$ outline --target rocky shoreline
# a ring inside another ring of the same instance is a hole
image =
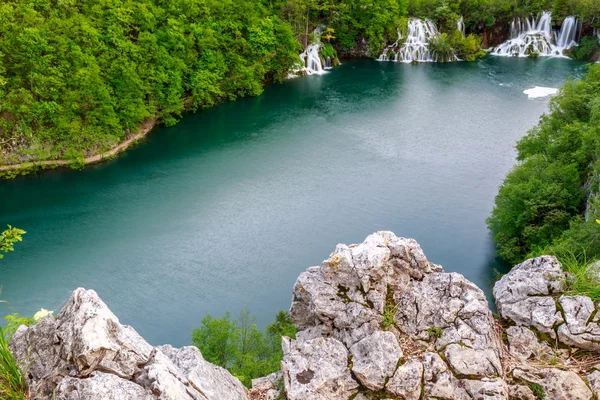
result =
[[[57,317],[48,316],[32,327],[20,327],[10,345],[17,360],[28,365],[27,379],[32,399],[220,399],[358,400],[373,399],[532,399],[597,399],[600,393],[600,318],[598,307],[589,297],[565,295],[567,277],[554,257],[538,257],[518,265],[495,285],[494,291],[499,317],[493,315],[482,290],[459,274],[443,272],[442,267],[429,262],[415,240],[396,237],[392,232],[377,232],[358,245],[340,245],[321,266],[310,268],[299,277],[294,287],[291,315],[299,331],[296,339],[283,338],[284,357],[279,373],[253,381],[253,389],[249,391],[228,372],[205,361],[196,347],[151,346],[131,327],[123,326],[93,291],[77,289]]]

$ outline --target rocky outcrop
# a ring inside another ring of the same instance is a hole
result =
[[[245,400],[249,397],[246,388],[227,371],[204,360],[199,350],[194,347],[174,348],[170,346],[152,347],[131,327],[121,325],[118,319],[92,290],[77,289],[57,317],[47,316],[32,327],[21,326],[14,335],[10,347],[17,361],[28,366],[26,376],[32,399],[81,400],[165,399],[190,400]]]
[[[321,266],[310,268],[299,277],[294,288],[291,315],[300,332],[295,340],[285,339],[282,369],[288,400],[391,399],[573,399],[591,399],[598,395],[600,372],[593,367],[600,362],[597,310],[598,305],[585,296],[566,296],[567,277],[558,261],[552,257],[538,257],[518,265],[495,285],[494,292],[502,321],[494,320],[482,290],[459,274],[444,272],[440,266],[430,263],[414,240],[396,237],[392,232],[380,232],[370,236],[360,245],[340,245]],[[594,353],[576,353],[578,348]]]
[[[540,257],[525,261],[496,283],[493,291],[499,316],[494,318],[483,292],[460,274],[446,272],[439,266],[429,262],[415,240],[397,237],[392,232],[377,232],[358,245],[339,245],[327,260],[301,274],[294,286],[291,315],[299,331],[295,339],[282,338],[283,358],[280,372],[253,381],[253,389],[249,391],[227,371],[204,360],[199,350],[194,347],[150,346],[133,328],[123,325],[93,291],[77,289],[57,317],[47,316],[31,327],[20,327],[10,345],[17,360],[27,366],[27,379],[32,399],[89,400],[133,399],[272,400],[373,400],[377,399],[526,400],[598,399],[600,395],[600,325],[599,304],[587,297],[567,293],[569,279],[558,260],[552,257]]]
[[[568,278],[559,261],[553,257],[539,257],[527,261],[514,267],[509,274],[503,277],[495,286],[493,291],[499,314],[505,319],[519,326],[529,327],[553,339],[566,346],[593,351],[600,351],[600,317],[597,313],[599,304],[592,301],[589,297],[565,295],[566,282]],[[522,335],[512,336],[527,343],[531,343],[530,339],[524,339],[524,335],[532,336],[524,331]]]
[[[362,392],[368,399],[369,393],[380,392],[403,398],[425,398],[471,399],[484,394],[490,398],[507,396],[507,385],[502,381],[501,346],[492,314],[482,291],[459,274],[443,272],[442,268],[429,262],[415,240],[396,237],[392,232],[381,232],[370,236],[360,245],[338,245],[334,253],[319,267],[312,267],[299,277],[294,288],[291,315],[300,332],[296,340],[288,340],[284,346],[284,360],[282,364],[288,399],[347,399]],[[318,340],[336,350],[319,354],[325,347],[313,345]],[[337,388],[337,393],[325,392],[320,388]],[[335,362],[328,360],[335,356]]]

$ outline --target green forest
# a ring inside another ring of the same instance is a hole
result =
[[[36,160],[78,160],[108,150],[136,132],[145,121],[158,117],[161,124],[172,125],[187,111],[195,111],[243,96],[258,96],[266,83],[282,81],[290,71],[299,68],[298,54],[311,39],[312,29],[319,24],[329,27],[325,51],[333,55],[336,50],[342,56],[377,56],[386,45],[397,39],[397,30],[406,24],[406,18],[412,16],[431,18],[444,34],[433,45],[441,52],[451,47],[465,60],[473,60],[482,55],[481,46],[495,27],[500,33],[515,16],[525,16],[545,10],[553,10],[558,24],[564,16],[575,14],[584,20],[584,33],[590,34],[600,19],[600,3],[594,0],[377,0],[264,0],[260,2],[245,0],[82,0],[5,0],[0,8],[0,165]],[[468,36],[457,35],[456,21],[464,15]],[[596,45],[591,42],[577,54],[583,59]]]
[[[502,257],[513,264],[519,263],[527,258],[544,254],[555,254],[567,267],[572,266],[577,272],[589,268],[590,262],[600,258],[600,200],[600,163],[597,156],[600,151],[600,65],[593,65],[583,80],[567,82],[550,104],[550,112],[542,117],[539,125],[517,143],[518,163],[506,178],[496,199],[496,206],[488,222]],[[583,271],[581,284],[591,278]],[[600,289],[600,282],[594,282],[596,287]]]

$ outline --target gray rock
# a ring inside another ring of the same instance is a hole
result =
[[[366,387],[372,390],[382,390],[387,380],[393,375],[402,356],[402,351],[393,333],[385,331],[378,331],[355,344],[349,349],[352,356],[352,371],[362,384]]]
[[[502,371],[502,367],[496,353],[492,349],[486,350],[477,350],[458,344],[450,344],[444,351],[444,355],[453,372],[458,376],[483,377],[491,377],[500,375]]]
[[[563,310],[566,324],[561,325],[558,329],[558,336],[560,341],[565,344],[588,350],[595,351],[600,350],[600,327],[597,322],[590,321],[590,319],[595,312],[595,308],[594,304],[590,298],[585,296],[560,296],[559,302]]]
[[[25,377],[33,399],[51,399],[55,391],[58,399],[121,399],[136,400],[140,399],[215,400],[226,399],[245,400],[249,397],[247,391],[239,381],[226,371],[203,360],[198,349],[190,347],[175,349],[169,346],[154,349],[131,327],[121,325],[118,319],[92,290],[76,289],[58,317],[47,316],[32,327],[20,327],[13,337],[10,346],[16,360],[23,365],[31,365]]]
[[[407,400],[416,400],[420,399],[422,386],[423,372],[423,364],[419,361],[415,360],[411,360],[397,369],[393,377],[390,379],[385,387],[386,391],[395,396],[397,396]]]
[[[469,380],[461,380],[461,384],[473,400],[504,400],[508,399],[508,385],[501,379],[497,378],[495,379]]]
[[[508,389],[509,395],[509,400],[538,400],[534,394],[529,387],[522,385],[510,385]]]
[[[591,391],[582,379],[575,373],[571,371],[565,371],[555,368],[538,369],[533,367],[524,367],[516,367],[513,371],[514,377],[522,380],[540,385],[543,389],[547,400],[562,400],[566,399],[573,400],[590,400],[593,396]]]
[[[555,301],[551,295],[563,294],[566,277],[561,265],[556,258],[547,256],[530,259],[514,267],[511,271],[495,284],[493,291],[498,311],[502,317],[513,321],[518,325],[533,327],[554,337],[555,333],[553,328],[563,322],[562,317],[557,309]]]
[[[178,369],[182,378],[190,383],[188,384],[209,400],[217,400],[225,398],[232,400],[242,400],[246,399],[248,395],[248,391],[240,381],[223,368],[212,364],[204,360],[199,349],[192,346],[188,346],[178,349],[168,345],[158,347],[174,364]]]
[[[312,338],[300,332],[296,340],[284,338],[283,346],[284,359],[282,363],[282,371],[288,400],[332,400],[347,399],[357,391],[358,383],[352,379],[348,363],[349,354],[345,346],[339,341],[333,338]]]
[[[284,394],[283,379],[283,375],[280,371],[275,373],[271,374],[266,377],[258,378],[252,380],[252,389],[250,393],[250,399],[271,400],[279,400]]]
[[[423,373],[424,389],[423,391],[425,398],[452,400],[466,400],[472,398],[457,378],[451,373],[446,364],[437,353],[424,353],[422,357],[422,361],[424,369]]]
[[[592,391],[597,398],[600,397],[600,371],[596,370],[589,374],[586,378]]]
[[[101,372],[93,372],[90,376],[83,379],[71,377],[66,377],[62,379],[56,389],[55,400],[122,400],[126,399],[155,400],[156,397],[140,386],[134,383],[119,377],[115,375]]]
[[[532,358],[539,360],[546,359],[552,356],[552,350],[546,342],[540,343],[534,332],[525,327],[519,326],[511,326],[506,331],[510,353],[521,360],[526,360]]]

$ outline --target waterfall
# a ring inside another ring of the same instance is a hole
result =
[[[462,33],[463,39],[466,35],[466,29],[464,21],[464,17],[461,16],[457,24],[457,29]]]
[[[322,64],[320,56],[320,43],[313,43],[307,47],[305,51],[299,56],[302,61],[304,66],[301,70],[302,71],[309,75],[316,74],[322,74],[326,72]]]
[[[332,60],[330,56],[327,56],[325,59],[325,64],[324,69],[332,69]]]
[[[439,35],[439,31],[433,22],[427,19],[423,20],[416,18],[411,18],[408,22],[408,35],[403,42],[403,37],[400,31],[398,31],[398,40],[393,44],[387,47],[377,60],[382,61],[390,61],[407,63],[416,62],[433,62],[438,61],[433,58],[429,48],[429,40]],[[454,55],[455,61],[457,59]]]
[[[579,25],[576,17],[571,16],[566,18],[561,27],[558,37],[557,41],[556,46],[561,49],[568,49],[572,47],[577,46],[578,26]]]
[[[557,33],[552,31],[552,16],[551,12],[544,12],[537,21],[535,17],[523,20],[517,18],[511,23],[510,30],[510,39],[492,50],[492,54],[499,56],[511,56],[526,57],[536,53],[540,56],[563,56],[563,51],[577,45],[578,28],[579,24],[576,18],[571,16],[565,19],[559,32]]]
[[[326,73],[325,69],[322,62],[320,54],[320,50],[321,46],[320,37],[323,31],[323,27],[317,27],[313,32],[314,42],[308,46],[300,56],[303,66],[300,71],[296,71],[295,70],[296,74],[301,72],[308,75],[318,74],[322,74]]]

